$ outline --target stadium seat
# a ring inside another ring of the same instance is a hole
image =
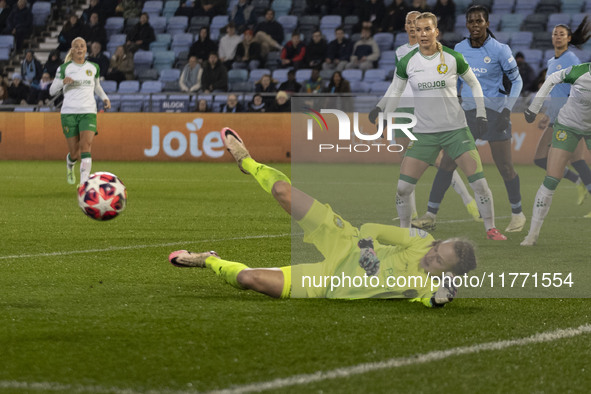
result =
[[[555,52],[553,48],[549,49],[545,49],[543,52],[542,64],[545,66],[548,60],[554,57],[555,56]]]
[[[228,71],[228,82],[232,83],[237,82],[246,82],[248,79],[248,71],[245,69],[232,69]]]
[[[15,42],[14,41],[14,36],[10,35],[0,35],[0,48],[7,48],[10,50],[12,50],[14,46]]]
[[[545,32],[548,18],[546,14],[529,14],[524,20],[522,24],[522,30],[530,32],[541,32],[541,31]]]
[[[405,33],[399,33],[395,35],[393,49],[395,50],[399,47],[404,45],[408,43],[408,35]]]
[[[289,70],[290,69],[285,69],[281,68],[273,71],[272,76],[272,78],[276,80],[280,83],[287,81],[287,74]]]
[[[158,69],[154,68],[149,68],[151,69],[146,69],[141,71],[138,75],[137,77],[140,82],[149,81],[149,80],[153,81],[158,80],[159,76],[159,74]]]
[[[297,82],[302,83],[310,79],[312,71],[312,69],[300,69],[296,71],[296,73],[295,78]]]
[[[390,82],[384,81],[378,81],[370,84],[370,93],[377,93],[382,95],[385,94],[390,85]]]
[[[495,38],[498,41],[505,44],[509,44],[511,37],[511,35],[514,33],[509,32],[502,31],[498,32],[494,32]]]
[[[152,52],[148,51],[138,50],[134,55],[134,61],[135,71],[136,75],[143,70],[151,68],[153,62],[154,56]]]
[[[188,32],[194,34],[198,34],[199,30],[203,27],[208,27],[210,21],[208,16],[195,16],[191,18],[189,27]]]
[[[271,70],[267,69],[253,69],[252,71],[251,69],[249,76],[248,81],[256,82],[261,79],[263,75],[267,74],[271,75],[272,74]]]
[[[173,36],[173,38],[171,46],[171,50],[175,53],[175,57],[179,56],[180,52],[185,51],[190,48],[193,42],[193,33],[178,33]]]
[[[573,14],[580,13],[583,11],[584,3],[585,5],[585,0],[562,0],[561,11],[563,13]]]
[[[571,20],[571,15],[566,13],[555,13],[549,15],[546,31],[551,32],[556,25],[560,24],[564,24],[568,26],[570,26]]]
[[[489,14],[489,18],[490,30],[494,32],[498,31],[500,28],[502,14]],[[465,29],[465,22],[464,25],[461,29],[456,29],[459,30]]]
[[[189,20],[187,16],[173,16],[168,20],[167,25],[167,33],[171,34],[174,38],[178,33],[183,33],[187,30],[188,26]],[[192,35],[192,33],[188,33]]]
[[[277,18],[277,22],[281,24],[283,28],[285,36],[289,37],[294,30],[296,29],[298,22],[297,17],[294,15],[282,15]]]
[[[342,71],[342,77],[347,80],[351,82],[354,81],[359,81],[363,80],[363,71],[359,69],[346,69]]]
[[[114,34],[118,34],[123,32],[124,24],[124,18],[122,17],[110,17],[108,18],[107,18],[104,26],[108,37],[110,37]]]
[[[150,81],[146,81],[141,84],[140,94],[141,93],[158,93],[162,92],[162,84],[160,81],[152,80]]]
[[[582,22],[585,17],[588,16],[586,13],[580,13],[576,14],[572,14],[571,24],[572,28],[570,28],[574,31]]]
[[[511,13],[513,10],[515,0],[495,0],[493,4],[492,10],[492,14],[504,14]]]
[[[309,30],[314,30],[318,28],[319,28],[320,22],[320,17],[317,15],[303,15],[299,20],[299,24],[300,30],[306,29]]]
[[[152,67],[159,71],[165,69],[173,68],[172,67],[176,58],[175,52],[171,50],[172,51],[153,51],[153,62]]]
[[[443,33],[442,38],[443,41],[449,45],[449,47],[454,48],[456,44],[463,40],[464,35],[458,32],[453,31],[455,32],[447,32]]]
[[[539,0],[535,10],[536,13],[548,14],[560,12],[561,2],[560,0]]]
[[[529,49],[521,51],[527,63],[529,63],[533,67],[534,65],[539,68],[542,64],[542,62],[546,62],[544,61],[548,60],[543,58],[544,54],[542,50],[536,49]]]
[[[142,110],[145,98],[144,95],[123,95],[121,101],[120,112],[142,112]]]
[[[38,1],[32,4],[31,11],[33,15],[33,26],[38,27],[42,27],[46,26],[47,19],[51,13],[51,3],[44,1]]]
[[[394,42],[394,36],[390,33],[377,33],[373,37],[377,44],[381,52],[389,50],[391,50]]]
[[[126,42],[126,35],[124,34],[115,34],[111,35],[107,44],[107,46],[106,50],[112,54],[114,53],[117,47],[125,44]]]
[[[9,61],[11,58],[11,52],[10,48],[6,47],[0,47],[0,61]]]
[[[155,34],[160,34],[165,32],[166,31],[167,21],[166,17],[162,16],[157,16],[153,17],[150,17],[150,18],[149,22],[153,29]]]
[[[103,87],[104,92],[108,94],[117,92],[117,83],[116,81],[108,80],[104,80],[100,82],[102,89]]]
[[[292,6],[292,0],[274,0],[271,5],[271,7],[275,12],[275,16],[277,17],[288,14]]]
[[[237,82],[231,83],[231,91],[238,92],[253,92],[255,88],[253,82],[247,81],[243,81],[245,82]]]
[[[342,23],[342,17],[339,15],[325,15],[321,17],[320,22],[319,28],[322,29],[329,29],[333,30],[340,26]]]
[[[178,0],[169,0],[164,3],[164,7],[162,11],[162,16],[164,16],[167,18],[169,18],[173,16],[180,5],[180,1]]]
[[[345,31],[346,34],[351,34],[354,26],[356,26],[359,22],[359,17],[356,15],[346,15],[343,22],[343,27]]]
[[[217,41],[220,35],[220,30],[226,26],[228,24],[229,18],[227,15],[218,15],[213,17],[211,22],[210,29],[210,36],[212,40]]]
[[[517,1],[515,5],[514,12],[515,14],[519,14],[528,15],[534,13],[537,5],[538,4],[538,0],[528,0],[526,1]]]
[[[362,81],[350,81],[350,85],[352,93],[368,93],[370,90],[370,86],[366,83]]]
[[[143,6],[142,11],[151,15],[160,15],[163,8],[163,3],[162,1],[154,0],[149,0],[145,2]]]
[[[333,70],[328,69],[326,70],[320,70],[320,77],[324,80],[328,80],[329,82],[331,78],[335,71]],[[344,69],[343,71],[345,71]]]
[[[17,106],[14,108],[14,112],[34,112],[35,108],[34,106]]]
[[[118,93],[138,93],[140,88],[140,84],[139,81],[135,80],[125,80],[127,81],[122,81],[119,85]]]
[[[533,33],[530,31],[519,31],[521,32],[516,32],[511,34],[510,42],[510,46],[513,47],[525,47],[529,48],[531,45],[533,38]]]
[[[382,69],[370,69],[365,71],[364,77],[363,81],[367,83],[377,82],[380,81],[385,81],[386,77],[386,71]]]
[[[171,40],[171,35],[167,33],[161,33],[156,35],[156,41],[150,43],[150,50],[152,51],[163,50],[167,50],[170,48]]]
[[[327,42],[327,43],[332,41],[336,38],[336,34],[334,29],[324,29],[320,31]]]
[[[541,31],[543,32],[535,32],[534,34],[534,38],[532,44],[532,48],[535,49],[539,49],[544,50],[549,49],[553,49],[552,40],[551,34],[545,31]]]
[[[268,54],[267,57],[265,64],[265,67],[271,70],[274,70],[278,68],[280,63],[280,52],[278,51],[273,51]]]
[[[520,31],[521,25],[523,21],[524,17],[522,14],[504,14],[501,19],[501,31],[512,32]]]
[[[111,103],[111,109],[107,111],[109,112],[118,112],[121,104],[121,95],[117,94],[109,94],[109,98]]]
[[[178,81],[180,78],[181,71],[178,69],[174,69],[170,68],[172,69],[164,69],[160,71],[159,81],[164,82],[169,82]]]
[[[144,97],[144,101],[143,110],[145,112],[161,112],[161,102],[167,98],[167,96],[163,94],[149,94]]]
[[[385,51],[381,53],[381,56],[378,62],[379,68],[393,68],[395,64],[396,60],[396,53],[393,49],[392,51]]]

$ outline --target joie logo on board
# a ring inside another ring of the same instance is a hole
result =
[[[338,141],[350,141],[354,140],[365,141],[361,143],[339,144],[318,143],[318,152],[329,151],[342,152],[340,151],[361,153],[374,152],[379,152],[383,150],[394,153],[402,152],[404,146],[394,143],[390,143],[394,138],[394,130],[401,130],[407,137],[413,141],[417,140],[410,130],[417,124],[417,119],[415,115],[408,113],[399,112],[379,113],[377,124],[377,130],[371,134],[363,134],[363,129],[359,127],[359,112],[353,112],[353,118],[352,123],[348,114],[343,111],[334,109],[322,109],[318,112],[310,108],[305,108],[304,114],[311,116],[307,121],[307,140],[314,140],[314,124],[318,125],[321,133],[332,132],[329,128],[323,114],[330,114],[336,116],[338,123]],[[386,130],[384,130],[384,119],[386,119]],[[403,119],[407,122],[400,123]]]
[[[211,158],[219,158],[223,156],[225,149],[219,131],[211,131],[206,133],[200,144],[197,132],[203,127],[203,118],[196,118],[192,122],[188,122],[185,126],[190,133],[188,139],[181,131],[171,131],[163,135],[161,141],[160,134],[160,127],[152,124],[151,135],[152,148],[144,150],[144,155],[148,157],[154,157],[158,155],[161,149],[166,156],[174,158],[180,157],[184,155],[188,152],[191,157],[201,157],[204,155]]]

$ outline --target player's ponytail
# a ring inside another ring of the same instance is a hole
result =
[[[586,15],[584,18],[575,31],[575,32],[571,33],[570,29],[566,28],[571,38],[570,44],[575,46],[579,48],[586,42],[591,38],[591,26],[588,22],[588,18]]]
[[[439,51],[441,64],[445,64],[445,60],[443,52],[443,48],[442,44],[438,41],[436,41],[437,49]]]

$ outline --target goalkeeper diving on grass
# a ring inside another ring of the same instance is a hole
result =
[[[250,155],[239,135],[231,129],[225,127],[221,132],[223,142],[243,173],[252,175],[264,190],[273,196],[279,204],[303,229],[305,242],[313,244],[325,258],[322,262],[271,268],[250,268],[242,263],[222,259],[215,251],[196,253],[183,250],[172,252],[168,260],[177,267],[197,267],[210,269],[233,287],[243,290],[252,290],[277,298],[336,298],[340,299],[393,298],[407,299],[412,302],[420,302],[429,307],[443,306],[455,297],[457,290],[450,281],[441,279],[465,274],[477,267],[473,243],[456,237],[441,242],[422,230],[369,223],[356,228],[333,211],[329,205],[323,204],[291,185],[290,179],[278,170],[255,161]],[[325,278],[343,278],[337,286]],[[364,285],[356,286],[355,280],[364,281]],[[352,282],[345,279],[354,278]]]

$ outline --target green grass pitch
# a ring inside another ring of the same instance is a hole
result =
[[[533,299],[524,290],[495,288],[480,298],[478,290],[460,289],[461,297],[439,311],[403,301],[276,300],[251,292],[239,292],[206,270],[174,268],[166,256],[175,249],[216,250],[222,257],[258,267],[288,265],[292,249],[290,220],[270,196],[263,192],[253,179],[240,173],[234,164],[101,162],[98,158],[92,171],[109,171],[121,176],[129,191],[127,211],[111,222],[99,223],[84,216],[77,205],[75,187],[66,184],[64,162],[0,162],[0,393],[61,392],[191,393],[235,388],[237,392],[265,388],[262,384],[303,374],[301,384],[272,386],[272,392],[386,393],[433,392],[588,392],[591,382],[589,367],[591,333],[463,354],[456,352],[437,360],[422,360],[417,355],[528,337],[534,334],[587,325],[591,320],[589,299],[571,295],[590,294],[589,220],[581,217],[591,210],[590,198],[582,207],[575,205],[576,189],[566,180],[560,184],[537,247],[525,248],[518,246],[527,231],[510,236],[504,244],[484,240],[483,225],[470,220],[455,192],[449,190],[439,214],[436,238],[467,236],[478,245],[479,269],[475,272],[576,272],[576,289],[541,289]],[[341,166],[279,166],[300,188],[332,207],[355,225],[370,221],[396,225],[393,198],[399,167],[391,165]],[[509,207],[501,178],[493,166],[484,168],[495,199],[498,228],[502,231],[509,222]],[[534,197],[544,173],[536,167],[519,166],[524,208],[529,223]],[[313,380],[312,374],[400,358],[405,364]],[[434,170],[430,168],[417,187],[419,214],[424,212]],[[319,257],[295,235],[293,248],[303,259]]]

